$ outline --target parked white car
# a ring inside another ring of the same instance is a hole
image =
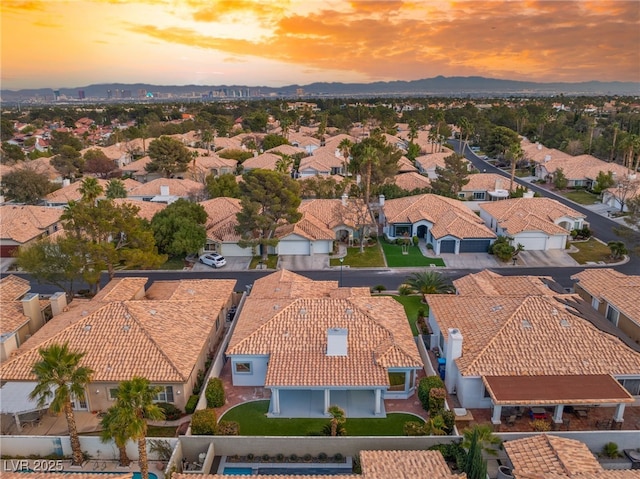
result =
[[[210,254],[205,254],[199,257],[199,262],[213,267],[215,268],[219,268],[226,265],[226,259],[222,256],[216,253],[208,253]]]

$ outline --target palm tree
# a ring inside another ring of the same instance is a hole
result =
[[[128,424],[127,433],[130,438],[138,441],[139,463],[142,479],[148,479],[149,475],[147,453],[146,449],[147,420],[164,420],[164,412],[153,402],[160,388],[150,386],[149,380],[141,377],[135,377],[130,380],[124,381],[119,384],[116,395],[116,402],[113,407],[118,410],[115,414],[119,417],[116,422],[123,421]]]
[[[609,162],[613,162],[615,156],[616,146],[617,137],[619,129],[619,124],[615,121],[613,124],[613,129],[614,129],[613,133],[612,146],[610,151],[610,155]]]
[[[338,148],[343,156],[343,169],[346,176],[349,162],[350,150],[353,144],[348,138],[345,138],[339,142]]]
[[[339,426],[345,423],[346,419],[344,410],[339,407],[334,405],[328,408],[328,412],[331,416],[330,424],[331,436],[337,436],[338,434]],[[344,428],[340,428],[343,435],[346,432]]]
[[[471,428],[464,429],[462,447],[468,450],[470,447],[475,437],[482,450],[491,455],[497,455],[497,451],[501,446],[502,441],[498,436],[494,435],[491,426],[484,424],[479,424]]]
[[[129,430],[130,423],[119,408],[112,407],[107,410],[106,415],[102,418],[101,423],[102,430],[100,435],[101,441],[106,443],[113,440],[119,451],[119,467],[128,467],[131,461],[127,454],[126,449],[127,442],[132,438],[133,431]]]
[[[366,166],[365,198],[365,204],[367,208],[369,207],[370,197],[371,182],[372,172],[373,167],[378,164],[378,150],[374,146],[370,145],[366,145],[363,152],[363,162]]]
[[[205,144],[205,145],[207,152],[207,156],[210,156],[211,144],[214,140],[214,137],[213,132],[209,129],[205,129],[201,131],[200,135],[201,139]]]
[[[94,205],[97,199],[103,192],[103,187],[99,183],[96,178],[92,177],[87,177],[82,180],[81,185],[78,190],[82,195],[82,200]]]
[[[415,273],[405,281],[405,283],[413,293],[418,293],[423,295],[432,294],[443,294],[455,292],[455,288],[440,272],[429,270]]]
[[[611,252],[611,257],[614,259],[619,259],[628,253],[628,251],[623,241],[611,241],[607,243],[607,245]]]
[[[521,147],[520,143],[513,143],[508,149],[506,153],[506,157],[508,158],[511,164],[511,170],[509,192],[513,191],[516,167],[518,162],[523,156],[523,151]]]
[[[465,148],[469,147],[468,146],[468,141],[469,137],[473,132],[473,126],[469,120],[465,117],[461,117],[459,121],[460,135],[460,143],[461,145],[460,154],[464,154]],[[462,140],[464,136],[464,141]]]
[[[77,398],[85,397],[85,388],[90,381],[93,372],[91,368],[79,365],[86,353],[70,351],[68,343],[62,345],[53,344],[47,348],[42,348],[38,351],[42,359],[33,365],[32,372],[37,378],[37,385],[29,395],[29,399],[37,399],[38,407],[43,407],[48,399],[53,396],[50,406],[50,410],[56,413],[64,412],[67,421],[72,451],[72,464],[77,466],[83,463],[84,457],[80,444],[71,400],[73,396]]]

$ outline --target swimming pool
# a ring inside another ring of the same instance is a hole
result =
[[[223,471],[223,474],[228,475],[252,475],[252,468],[238,467],[225,467]]]

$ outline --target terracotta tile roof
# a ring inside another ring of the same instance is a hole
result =
[[[87,351],[82,363],[94,369],[93,382],[117,382],[137,375],[145,377],[154,382],[185,382],[189,377],[224,305],[233,291],[235,280],[195,280],[185,282],[172,282],[175,287],[172,294],[163,293],[168,299],[151,300],[147,299],[107,302],[100,300],[83,303],[86,309],[75,308],[52,319],[19,349],[19,353],[0,367],[1,377],[8,380],[34,380],[30,368],[39,359],[38,348],[55,343],[68,343],[73,350]],[[118,294],[117,286],[109,294],[125,297],[135,288],[126,288]]]
[[[240,236],[235,230],[235,226],[238,224],[236,215],[241,209],[240,200],[235,198],[219,197],[200,202],[207,214],[208,218],[206,225],[207,234],[207,238],[219,242],[231,242],[240,240]]]
[[[584,215],[554,200],[547,198],[516,198],[480,204],[480,208],[497,220],[499,225],[511,236],[526,231],[541,231],[548,234],[568,234],[568,231],[555,223],[565,216],[573,220],[586,217]]]
[[[577,280],[580,286],[592,296],[602,301],[606,301],[626,316],[640,325],[640,275],[626,275],[609,268],[601,269],[588,269],[572,276],[571,279]]]
[[[401,173],[413,172],[417,172],[419,170],[414,166],[413,162],[404,156],[402,156],[398,161],[398,172]]]
[[[320,385],[347,386],[388,385],[387,367],[421,368],[421,361],[402,306],[391,297],[371,297],[366,288],[338,288],[335,282],[315,282],[288,272],[277,272],[255,282],[237,323],[227,351],[227,355],[248,354],[270,354],[269,365],[265,382],[266,386],[307,386]],[[348,330],[348,356],[327,356],[327,331],[332,328],[343,328]]]
[[[262,169],[275,170],[277,162],[283,157],[272,153],[263,153],[257,156],[249,158],[242,163],[242,166],[245,171],[253,169]]]
[[[584,473],[574,476],[567,476],[566,474],[558,473],[548,473],[543,475],[534,472],[520,473],[514,473],[515,479],[565,479],[568,477],[575,477],[581,479],[640,479],[640,470],[604,470],[600,472]]]
[[[149,279],[145,277],[124,277],[122,278],[114,278],[92,298],[92,301],[108,302],[111,301],[125,301],[138,299],[135,295],[144,294],[144,288]]]
[[[509,188],[510,180],[500,175],[491,173],[479,173],[475,174],[468,175],[469,182],[466,185],[462,186],[461,192],[474,191],[478,192],[483,191],[508,190]],[[517,185],[514,181],[514,190]]]
[[[421,174],[417,172],[410,172],[406,173],[398,174],[394,176],[394,183],[399,187],[406,191],[412,191],[416,189],[421,189],[430,187],[430,181],[428,177]]]
[[[447,235],[451,235],[458,238],[496,238],[495,234],[485,226],[482,220],[460,201],[432,194],[425,194],[387,200],[382,208],[388,223],[393,224],[414,223],[420,220],[427,220],[433,224],[432,233],[436,239]]]
[[[23,325],[31,319],[24,315],[24,310],[21,302],[17,301],[0,301],[0,335],[10,334],[18,330]]]
[[[151,162],[151,158],[149,156],[145,156],[124,166],[120,168],[123,172],[128,172],[142,174],[146,173],[146,168],[145,170],[146,165]]]
[[[183,197],[187,197],[194,193],[200,192],[204,188],[203,184],[198,182],[187,179],[158,178],[154,180],[144,183],[130,191],[128,196],[132,197],[147,196],[156,196],[161,194],[161,186],[169,186],[169,195]]]
[[[503,276],[489,270],[480,271],[482,272],[469,274],[453,281],[457,294],[466,296],[470,295],[505,296],[503,295],[524,296],[535,294],[546,295],[557,295],[544,283],[543,279],[551,279],[551,277],[523,276]]]
[[[209,152],[205,149],[189,149],[200,152],[200,156],[196,157],[195,160],[196,168],[207,170],[210,170],[216,168],[229,168],[235,171],[237,164],[237,160],[224,158],[220,157],[213,152]]]
[[[153,202],[147,201],[137,200],[126,198],[118,198],[113,200],[115,205],[119,205],[128,204],[139,208],[137,215],[140,217],[149,221],[160,211],[166,208],[168,205],[164,203]]]
[[[122,142],[106,147],[93,146],[87,149],[81,150],[82,155],[91,149],[96,149],[100,150],[109,158],[116,161],[124,156],[130,156],[132,152],[138,151],[139,152],[143,152],[143,141],[140,137],[126,142]],[[148,138],[144,140],[144,146],[148,149],[150,142],[154,140],[154,138]]]
[[[331,168],[341,168],[344,164],[344,158],[335,156],[334,151],[329,151],[325,148],[320,148],[315,150],[313,155],[302,158],[300,162],[299,171],[303,171],[309,169],[313,169],[319,172],[331,172]]]
[[[298,154],[305,153],[306,151],[305,149],[297,147],[288,144],[284,144],[272,148],[265,151],[268,153],[281,154],[290,155],[290,156]]]
[[[337,227],[344,225],[353,228],[365,217],[370,219],[369,215],[364,202],[358,199],[348,198],[345,205],[342,203],[342,199],[319,199],[303,200],[297,210],[302,213],[303,217],[312,217],[328,229],[332,230]],[[373,219],[369,222],[373,225]]]
[[[60,218],[64,211],[60,208],[37,206],[7,204],[0,206],[0,239],[7,240],[12,240],[18,243],[25,243],[40,236],[51,226],[59,222]]]
[[[455,153],[454,151],[447,149],[443,149],[443,151],[432,153],[427,154],[416,157],[415,161],[423,169],[421,170],[434,169],[436,167],[445,168],[445,159]],[[468,160],[464,160],[465,163],[468,163]]]
[[[541,434],[529,437],[504,442],[504,448],[513,466],[514,476],[519,477],[519,473],[534,473],[546,478],[548,474],[558,474],[564,477],[582,477],[586,473],[599,473],[604,470],[593,454],[584,443],[576,440],[545,434]]]
[[[415,479],[421,477],[428,477],[432,479],[442,479],[465,478],[466,474],[456,475],[451,472],[442,455],[439,451],[410,450],[402,451],[360,451],[363,479]]]
[[[446,340],[449,328],[458,328],[463,335],[462,356],[455,361],[462,374],[474,376],[492,376],[630,374],[640,372],[640,354],[629,348],[618,337],[601,332],[587,320],[574,315],[564,304],[549,296],[477,296],[427,295],[427,302]],[[573,295],[557,295],[558,298],[577,297]]]
[[[79,190],[82,186],[82,181],[76,181],[76,182],[55,191],[46,196],[45,195],[45,200],[50,203],[67,203],[72,200],[77,201],[81,199],[82,195]],[[127,192],[143,184],[135,180],[129,178],[122,180],[124,184],[125,188]],[[97,181],[103,189],[103,197],[105,196],[109,181],[104,179],[97,179]]]
[[[235,137],[228,138],[226,137],[215,137],[214,143],[216,151],[223,149],[241,149],[241,140]]]
[[[357,139],[353,136],[344,133],[340,133],[340,134],[325,138],[325,145],[330,146],[334,148],[338,148],[338,145],[345,139],[349,140],[352,143],[356,143]]]
[[[15,275],[9,275],[0,279],[0,301],[4,302],[11,301],[17,301],[30,291],[30,282]]]

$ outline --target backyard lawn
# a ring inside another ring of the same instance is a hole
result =
[[[377,243],[375,245],[364,248],[364,252],[362,254],[359,247],[349,247],[347,250],[347,254],[344,258],[343,265],[353,267],[385,267],[383,255]],[[329,260],[331,266],[340,266],[340,261],[336,257]]]
[[[572,191],[567,191],[563,193],[563,196],[570,200],[583,205],[592,205],[596,203],[599,203],[598,196],[585,190],[574,190]]]
[[[403,254],[402,247],[401,245],[389,244],[384,241],[380,241],[389,267],[413,267],[428,266],[432,265],[444,267],[445,263],[442,259],[425,257],[417,246],[412,245],[407,247],[407,254]]]
[[[268,412],[269,401],[256,401],[242,404],[226,412],[220,419],[239,422],[241,435],[258,436],[304,436],[315,433],[320,433],[324,425],[329,423],[329,419],[315,418],[268,418],[264,415]],[[359,418],[347,418],[345,425],[348,436],[403,436],[403,424],[408,421],[415,421],[424,422],[419,418],[411,414],[389,413],[386,418],[373,418],[369,419]]]
[[[607,262],[611,262],[611,251],[608,246],[590,237],[589,241],[583,242],[573,242],[572,245],[579,249],[579,251],[574,253],[567,253],[572,257],[580,264],[585,264],[588,262],[594,262],[596,263],[600,261]]]
[[[419,295],[417,296],[392,296],[394,299],[403,305],[412,330],[413,335],[416,336],[419,334],[416,325],[417,315],[420,308],[424,309],[425,315],[428,315],[428,305],[421,302],[422,297]]]

